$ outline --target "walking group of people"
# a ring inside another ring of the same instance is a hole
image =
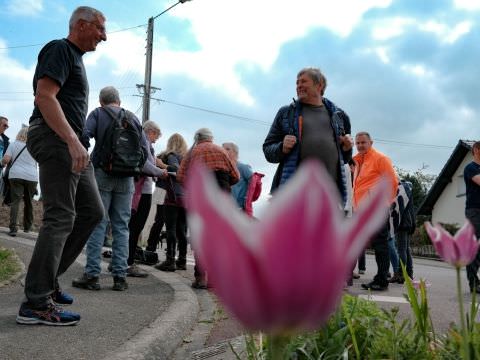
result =
[[[155,121],[147,121],[142,126],[134,114],[122,108],[118,91],[110,86],[102,89],[99,96],[100,106],[87,116],[88,84],[82,59],[84,53],[95,50],[99,43],[106,40],[105,17],[101,12],[83,5],[75,10],[70,18],[68,38],[49,42],[40,51],[33,81],[35,104],[28,131],[27,148],[39,166],[40,184],[44,206],[44,216],[25,281],[25,297],[17,316],[17,323],[24,324],[72,325],[80,321],[80,315],[63,309],[61,305],[74,303],[74,298],[62,290],[58,280],[86,245],[87,261],[83,275],[72,282],[75,287],[92,290],[100,290],[101,252],[107,227],[110,223],[113,240],[110,271],[113,277],[113,289],[120,291],[128,289],[127,276],[146,276],[134,263],[138,239],[152,205],[153,182],[167,191],[163,205],[157,205],[157,214],[149,237],[147,250],[155,253],[164,221],[167,229],[166,259],[156,266],[162,271],[186,270],[187,232],[184,185],[191,163],[200,161],[212,171],[220,189],[233,193],[239,208],[251,212],[251,203],[258,195],[259,182],[252,181],[255,175],[247,165],[238,162],[238,148],[234,143],[214,144],[212,131],[204,127],[195,132],[194,143],[189,149],[181,134],[173,134],[168,141],[166,150],[156,158],[152,146],[162,134]],[[354,216],[357,208],[370,194],[372,187],[385,177],[389,184],[391,216],[372,240],[378,272],[370,283],[361,284],[364,289],[384,290],[388,287],[389,253],[388,240],[396,233],[402,260],[413,277],[408,249],[408,236],[403,241],[401,224],[406,208],[412,204],[408,194],[408,186],[400,184],[389,158],[372,147],[373,141],[369,133],[362,130],[352,139],[350,119],[347,114],[324,96],[327,80],[318,68],[305,68],[298,73],[296,83],[297,100],[279,110],[263,144],[263,151],[267,161],[279,164],[273,180],[272,195],[289,180],[304,160],[314,158],[322,163],[338,188],[342,204],[346,211],[350,205]],[[202,266],[196,261],[194,288],[206,288],[208,279]],[[95,145],[90,157],[88,150],[90,137],[95,139]],[[119,157],[105,156],[112,153],[114,145]],[[122,142],[131,146],[119,152]],[[354,142],[359,154],[352,157]],[[353,164],[353,178],[347,164]]]
[[[186,270],[187,232],[183,185],[191,162],[201,161],[213,172],[220,187],[228,192],[241,180],[233,192],[234,198],[242,209],[251,208],[253,197],[246,194],[250,185],[258,185],[249,166],[238,162],[238,147],[233,143],[225,143],[223,147],[213,143],[213,134],[208,128],[201,128],[195,133],[193,145],[189,151],[185,140],[180,134],[173,134],[168,140],[167,149],[156,157],[152,145],[162,136],[158,124],[150,120],[141,124],[134,114],[122,107],[118,91],[112,86],[103,87],[99,95],[100,106],[87,115],[88,84],[82,58],[84,53],[95,50],[99,42],[106,41],[105,16],[94,8],[83,6],[75,10],[70,18],[68,38],[48,42],[40,51],[33,81],[35,105],[29,124],[26,148],[38,164],[44,212],[43,219],[25,281],[25,297],[17,316],[17,323],[24,324],[72,325],[80,320],[80,314],[65,310],[60,306],[74,303],[73,297],[62,290],[58,279],[69,267],[85,246],[87,259],[83,275],[72,282],[73,287],[91,290],[100,290],[100,282],[102,247],[109,224],[112,236],[112,259],[109,268],[113,278],[113,290],[122,291],[128,289],[127,276],[143,277],[148,275],[134,264],[139,236],[144,228],[152,203],[153,183],[164,189],[166,193],[163,205],[157,209],[156,235],[150,233],[149,250],[155,251],[163,219],[167,230],[166,260],[156,266],[162,271]],[[193,287],[204,289],[207,285],[205,271],[197,263]],[[96,142],[90,157],[88,151],[92,137]]]

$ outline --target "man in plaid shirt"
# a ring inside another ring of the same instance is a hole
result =
[[[220,146],[213,144],[213,133],[207,128],[202,128],[197,130],[194,136],[194,144],[182,161],[177,174],[177,180],[182,184],[185,180],[185,175],[192,161],[201,161],[206,167],[214,172],[219,187],[228,192],[230,192],[231,186],[237,183],[239,179],[239,174],[237,169],[229,157],[226,151]]]
[[[217,145],[213,144],[213,133],[207,128],[202,128],[197,130],[194,136],[194,144],[182,161],[179,169],[177,173],[177,180],[181,183],[185,183],[185,176],[191,164],[196,161],[200,161],[209,169],[213,171],[219,187],[230,194],[231,186],[239,181],[239,173],[235,165],[231,160],[225,149]],[[207,282],[204,270],[200,267],[196,255],[194,271],[195,279],[192,284],[192,287],[198,289],[207,289]]]

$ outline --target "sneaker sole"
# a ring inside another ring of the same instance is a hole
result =
[[[148,277],[148,274],[137,274],[127,273],[126,276],[129,277],[145,278]]]
[[[64,306],[71,306],[73,303],[74,302],[70,303],[66,303],[58,302],[52,299],[52,300],[54,303],[55,304],[63,307]]]
[[[96,291],[101,290],[101,286],[99,284],[95,285],[83,285],[72,283],[72,286],[77,288],[89,290],[93,290]],[[64,305],[66,304],[61,304]]]
[[[50,326],[70,326],[75,325],[81,320],[76,320],[68,322],[51,322],[44,320],[36,318],[25,317],[21,316],[17,316],[15,321],[19,324],[26,325],[38,325],[38,324]]]
[[[113,286],[112,289],[114,291],[124,291],[128,289],[128,286],[122,287],[117,287]]]

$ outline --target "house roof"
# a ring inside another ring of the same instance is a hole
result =
[[[431,215],[435,204],[447,185],[451,182],[453,176],[469,151],[471,151],[472,145],[476,142],[469,140],[459,140],[459,141],[453,152],[441,171],[436,180],[432,186],[423,202],[417,210],[417,215]]]

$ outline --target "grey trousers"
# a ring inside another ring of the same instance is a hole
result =
[[[30,181],[23,179],[14,178],[9,180],[11,188],[11,192],[12,202],[10,206],[10,222],[9,227],[11,231],[18,231],[18,226],[17,222],[20,203],[23,199],[24,202],[23,217],[23,226],[24,230],[31,230],[33,223],[33,210],[32,199],[37,187],[37,181]]]
[[[45,124],[31,126],[28,133],[27,148],[34,159],[38,162],[39,168],[40,185],[44,211],[43,220],[29,266],[25,282],[25,294],[29,304],[34,307],[41,307],[50,302],[50,296],[58,287],[58,277],[65,272],[81,252],[92,231],[102,218],[104,211],[96,183],[91,163],[82,173],[76,174],[71,171],[71,158],[66,144]]]

